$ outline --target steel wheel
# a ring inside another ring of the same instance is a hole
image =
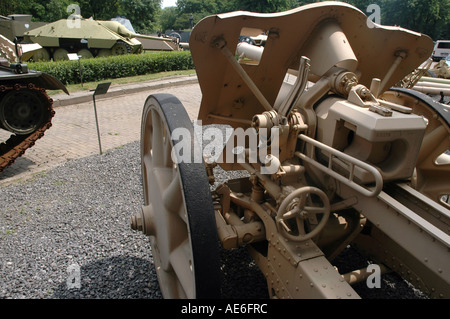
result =
[[[439,203],[449,208],[450,206],[447,201],[450,194],[450,187],[449,183],[450,177],[450,115],[443,105],[435,101],[429,97],[419,92],[405,89],[398,89],[396,88],[384,93],[381,98],[402,105],[412,108],[415,114],[423,116],[428,123],[417,161],[414,175],[412,179],[412,186],[422,193]]]
[[[63,61],[68,60],[68,53],[69,53],[66,49],[62,48],[57,48],[53,54],[53,57],[54,61]]]
[[[113,54],[111,50],[107,49],[103,49],[99,50],[99,51],[97,55],[97,57],[105,57],[112,56]]]
[[[125,42],[119,41],[116,43],[115,43],[111,49],[112,55],[122,55],[129,54],[131,51],[130,47]]]
[[[34,62],[43,61],[50,61],[50,55],[47,49],[43,48],[41,48],[33,54],[32,58]]]
[[[191,136],[185,137],[194,141],[193,126],[182,104],[176,97],[166,94],[149,96],[144,106],[141,130],[141,152],[144,198],[144,204],[141,215],[144,231],[150,238],[155,265],[161,290],[164,298],[216,298],[220,295],[219,256],[218,241],[215,218],[210,190],[204,164],[192,162],[190,163],[174,161],[171,156],[172,150],[177,141],[172,138],[174,129],[181,128]],[[191,161],[194,156],[193,151]]]
[[[12,90],[4,96],[0,104],[0,125],[9,131],[19,135],[27,135],[37,130],[44,122],[48,114],[46,105],[42,102],[36,93],[28,89],[22,89],[20,90]]]
[[[92,53],[87,49],[80,49],[77,53],[78,56],[82,56],[80,57],[84,59],[89,59],[94,57]]]

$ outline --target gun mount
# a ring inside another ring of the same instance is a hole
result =
[[[220,265],[217,239],[225,250],[245,245],[267,280],[268,291],[271,298],[358,298],[348,274],[341,274],[332,263],[349,244],[364,252],[383,269],[396,272],[425,293],[437,298],[450,298],[450,212],[447,200],[450,193],[450,138],[448,108],[414,91],[390,88],[413,71],[431,55],[433,43],[428,36],[400,28],[372,24],[361,11],[345,3],[332,1],[310,4],[283,13],[265,14],[235,12],[208,17],[198,23],[192,32],[190,46],[203,96],[198,118],[204,125],[223,124],[233,128],[233,135],[217,149],[205,146],[205,161],[191,122],[179,100],[170,94],[149,95],[143,110],[141,136],[141,151],[144,200],[142,211],[132,217],[132,228],[149,235],[161,290],[165,298],[200,298],[217,297],[220,293]],[[249,177],[229,180],[210,191],[216,165],[227,171],[244,169]],[[238,44],[241,37],[254,37],[266,34],[264,45]]]

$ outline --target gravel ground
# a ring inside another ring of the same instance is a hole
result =
[[[158,299],[162,297],[159,289],[148,240],[142,233],[131,230],[128,219],[141,208],[142,192],[140,170],[139,143],[135,142],[102,154],[71,161],[51,170],[36,175],[32,179],[17,185],[4,186],[0,191],[0,201],[3,205],[0,212],[0,298],[11,299],[128,299]],[[268,298],[264,277],[244,249],[231,251],[222,251],[222,271],[225,277],[223,292],[224,298]],[[382,289],[356,288],[363,298],[423,298],[420,294],[397,276],[383,276]],[[346,253],[349,259],[367,265],[367,261],[349,249]],[[74,280],[79,272],[81,281]],[[219,179],[225,177],[224,173],[219,173]]]
[[[36,175],[33,180],[20,185],[4,187],[0,194],[0,200],[3,204],[0,217],[1,273],[0,296],[8,298],[160,298],[155,272],[152,262],[148,240],[129,228],[129,217],[137,211],[141,204],[142,192],[140,178],[140,165],[138,161],[138,143],[98,156],[93,156],[68,162],[52,170]],[[67,289],[68,269],[72,265],[80,266],[81,282],[81,289]]]
[[[0,298],[22,299],[48,298],[55,299],[92,298],[145,298],[156,299],[161,298],[148,239],[142,233],[131,230],[128,219],[139,210],[142,203],[142,193],[139,151],[139,143],[135,142],[103,154],[70,161],[54,169],[36,175],[33,179],[21,184],[3,187],[0,192],[0,202],[4,204],[0,211]],[[248,281],[254,275],[261,284],[258,289],[244,287],[233,297],[262,298],[267,296],[264,281],[255,265],[250,265],[250,270],[246,275]],[[232,253],[238,261],[231,271],[225,264],[223,271],[235,277],[224,286],[237,285],[242,278],[239,274],[238,266],[246,267],[251,262],[244,249]],[[74,280],[77,270],[82,282]],[[224,261],[231,253],[223,251]],[[232,298],[230,293],[223,296]]]

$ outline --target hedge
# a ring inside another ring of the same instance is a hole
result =
[[[168,71],[172,71],[194,69],[194,65],[192,59],[190,51],[171,51],[173,52],[150,53],[134,55],[134,54],[80,60],[81,64],[83,82],[101,81],[107,79],[135,76]],[[73,84],[80,83],[79,66],[79,61],[59,61],[55,62],[32,62],[28,63],[28,68],[34,70],[44,72],[55,77],[65,84]]]

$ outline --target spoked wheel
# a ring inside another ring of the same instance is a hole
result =
[[[128,54],[131,52],[131,48],[125,42],[119,41],[116,43],[115,43],[111,49],[112,55],[123,55]]]
[[[194,153],[195,140],[193,126],[182,104],[176,97],[166,94],[150,95],[144,106],[141,130],[141,152],[144,200],[145,205],[132,223],[140,224],[142,229],[150,238],[153,256],[161,291],[164,298],[172,299],[179,298],[219,298],[220,291],[219,249],[215,218],[210,189],[203,161],[194,161]],[[181,156],[173,149],[179,137],[182,144],[192,149],[184,149],[183,152],[191,152],[191,157],[180,160]]]
[[[412,90],[394,88],[382,94],[381,98],[402,105],[412,108],[414,114],[423,116],[427,122],[427,126],[422,144],[417,161],[414,175],[411,182],[413,187],[419,191],[445,207],[450,208],[449,202],[450,190],[450,113],[445,108],[445,106],[435,101],[426,95]]]

